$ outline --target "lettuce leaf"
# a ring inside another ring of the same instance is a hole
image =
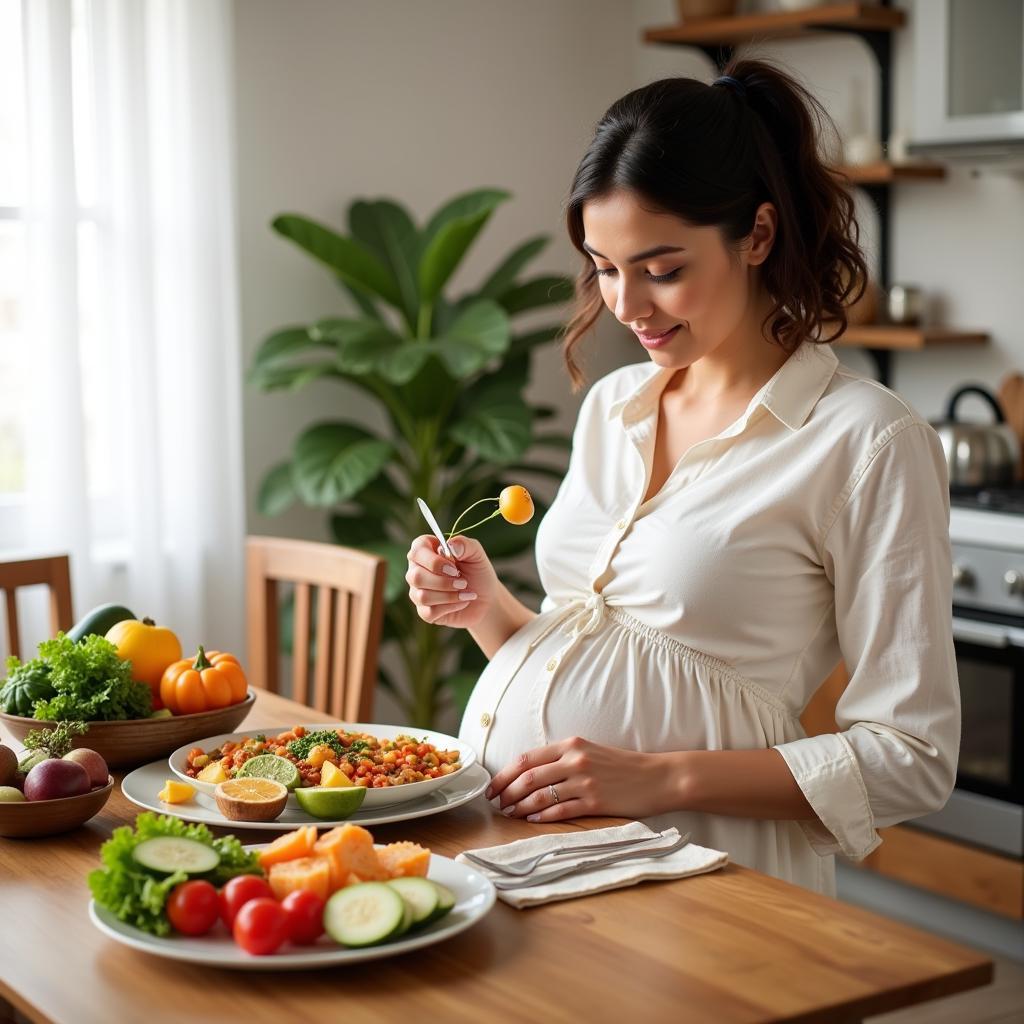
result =
[[[99,850],[103,867],[89,872],[88,883],[94,899],[121,920],[143,931],[165,937],[172,930],[164,910],[172,888],[190,878],[205,878],[217,887],[239,874],[263,874],[256,853],[247,853],[235,835],[215,837],[205,825],[186,823],[172,816],[145,812],[137,817],[135,827],[123,826],[116,829]],[[187,838],[212,847],[221,858],[218,867],[206,875],[190,876],[181,870],[161,879],[140,866],[131,854],[142,841],[165,836]]]
[[[77,643],[60,632],[56,638],[40,642],[38,650],[39,659],[50,666],[50,684],[54,692],[52,699],[36,702],[33,712],[35,719],[49,721],[79,720],[87,722],[146,718],[152,711],[152,695],[148,685],[133,681],[131,663],[120,658],[114,644],[99,635],[91,635]]]

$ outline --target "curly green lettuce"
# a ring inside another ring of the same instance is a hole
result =
[[[79,720],[86,722],[146,718],[152,712],[152,694],[147,684],[133,681],[131,663],[120,658],[114,644],[99,635],[91,635],[77,643],[60,632],[56,638],[40,642],[38,652],[39,658],[50,666],[50,683],[55,696],[35,703],[33,714],[36,719],[47,721]]]
[[[256,853],[247,853],[235,835],[216,837],[203,824],[189,824],[169,815],[144,812],[137,817],[135,827],[123,826],[116,829],[99,850],[103,866],[88,873],[88,884],[96,903],[107,909],[119,919],[143,931],[159,936],[167,936],[172,929],[165,911],[166,901],[174,887],[192,877],[204,878],[217,887],[240,874],[263,874]],[[182,870],[161,878],[143,868],[132,856],[134,849],[145,840],[166,836],[191,839],[213,848],[221,859],[216,869],[206,874],[189,876]]]

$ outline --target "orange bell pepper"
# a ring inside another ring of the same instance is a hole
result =
[[[217,652],[206,653],[201,645],[194,660],[187,658],[175,662],[166,668],[160,682],[160,697],[163,703],[174,714],[192,714],[223,707],[243,701],[247,693],[247,681],[241,665],[232,654]]]

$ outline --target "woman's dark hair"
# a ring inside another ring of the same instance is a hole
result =
[[[585,382],[574,351],[604,307],[592,259],[584,249],[583,204],[622,189],[633,193],[654,212],[668,212],[696,226],[717,225],[730,248],[751,233],[757,207],[766,200],[776,206],[778,221],[773,247],[761,267],[761,283],[774,304],[763,324],[776,344],[791,352],[804,339],[822,343],[834,341],[847,327],[846,307],[862,296],[868,278],[849,183],[827,165],[820,148],[824,128],[836,137],[834,123],[819,102],[787,72],[763,60],[733,59],[722,73],[730,78],[710,86],[686,76],[662,79],[631,92],[615,102],[598,122],[594,138],[576,171],[566,208],[568,234],[585,261],[577,278],[574,310],[562,334],[564,359],[575,391]]]

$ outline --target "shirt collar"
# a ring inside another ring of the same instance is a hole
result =
[[[803,342],[752,399],[742,419],[746,420],[756,407],[762,405],[789,429],[795,431],[801,427],[827,387],[839,362],[830,345],[810,342]],[[607,414],[610,420],[621,417],[625,425],[643,418],[655,407],[669,379],[676,371],[672,368],[656,367],[633,391],[612,403]]]

